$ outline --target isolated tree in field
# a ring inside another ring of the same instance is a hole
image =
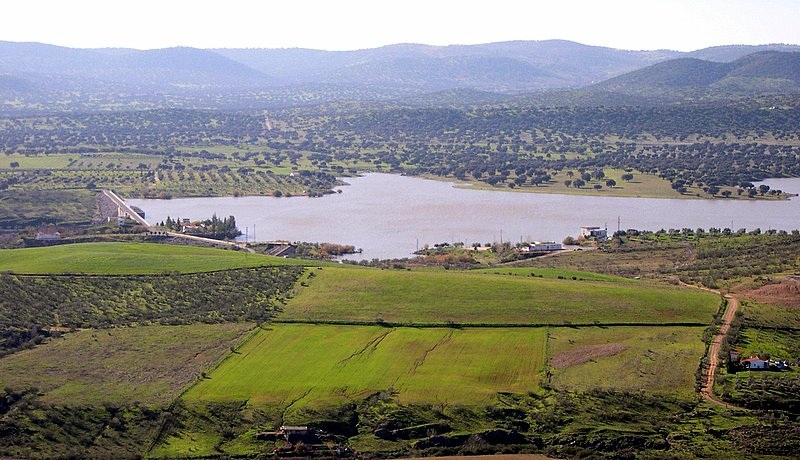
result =
[[[612,179],[608,179],[610,180],[606,180],[606,186],[610,188],[616,186],[616,181]]]
[[[563,182],[566,187],[570,187],[571,186],[573,181],[571,180],[564,180],[564,182]]]
[[[10,165],[11,168],[18,168],[20,166],[19,162],[15,161],[13,162],[11,162]]]
[[[577,179],[573,181],[573,185],[577,188],[580,188],[585,185],[586,182],[582,179]]]
[[[633,180],[633,174],[627,173],[625,175],[624,173],[621,177],[622,180],[629,181]]]

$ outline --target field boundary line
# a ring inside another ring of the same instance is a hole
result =
[[[173,413],[176,406],[182,399],[185,394],[203,380],[203,375],[216,369],[225,361],[238,352],[236,350],[240,348],[256,337],[263,328],[262,325],[256,324],[253,328],[245,332],[218,358],[207,367],[201,371],[201,377],[195,379],[184,387],[169,404],[166,409],[166,412]],[[168,424],[172,420],[162,415],[162,419],[155,437],[144,452],[143,457],[148,458],[153,449],[161,442]]]
[[[635,322],[623,323],[617,322],[593,323],[456,323],[452,322],[436,323],[420,323],[408,322],[366,321],[326,320],[280,319],[271,319],[270,323],[277,324],[337,325],[346,326],[379,326],[389,328],[407,327],[412,328],[449,328],[453,329],[472,328],[546,328],[550,327],[559,328],[612,327],[708,327],[708,323],[696,322],[681,322],[647,323]]]
[[[263,265],[257,265],[205,271],[187,272],[179,272],[165,271],[150,273],[133,273],[129,274],[121,273],[92,273],[74,272],[52,273],[23,273],[12,271],[0,271],[0,274],[32,278],[64,278],[68,277],[85,278],[132,278],[155,277],[179,277],[210,274],[217,274],[236,271],[240,271],[260,269],[285,268],[297,267],[306,269],[310,266],[298,265],[275,265],[265,264]]]

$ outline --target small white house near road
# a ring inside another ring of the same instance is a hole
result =
[[[741,360],[740,363],[747,369],[751,369],[762,370],[767,369],[768,365],[768,361],[762,359],[758,357],[751,357]]]
[[[607,237],[607,230],[608,229],[594,226],[588,227],[581,227],[581,231],[580,236],[584,238],[593,238],[602,239]]]
[[[544,242],[537,241],[529,245],[529,251],[553,251],[562,250],[563,248],[562,244],[550,241]]]

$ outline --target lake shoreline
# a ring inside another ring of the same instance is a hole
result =
[[[673,228],[770,228],[791,230],[798,225],[792,216],[800,215],[800,200],[699,200],[567,195],[546,193],[511,193],[507,191],[456,187],[458,183],[432,180],[411,176],[369,173],[362,176],[345,178],[349,185],[337,187],[341,192],[315,198],[298,196],[288,200],[269,196],[153,199],[128,199],[128,203],[144,209],[149,222],[157,223],[169,216],[174,218],[206,219],[215,213],[221,217],[235,215],[238,227],[246,233],[240,241],[292,241],[345,242],[364,249],[360,259],[391,259],[408,257],[425,244],[462,242],[466,244],[522,240],[561,241],[567,236],[577,237],[582,226],[607,227],[610,234],[617,229],[659,230]],[[776,189],[800,190],[800,179],[774,179]]]

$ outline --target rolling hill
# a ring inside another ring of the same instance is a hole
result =
[[[693,58],[681,58],[659,63],[600,83],[589,88],[590,91],[665,98],[696,97],[694,98],[757,96],[757,95],[800,92],[800,52],[764,51],[747,55],[731,62],[715,62]]]
[[[545,100],[566,101],[583,100],[605,104],[626,95],[671,97],[678,87],[683,98],[690,88],[695,94],[710,88],[720,94],[732,93],[795,91],[796,83],[792,79],[795,63],[781,63],[800,47],[788,45],[734,46],[717,47],[686,53],[668,50],[634,51],[592,46],[561,40],[515,41],[473,45],[432,46],[416,44],[396,44],[373,49],[349,51],[328,51],[304,49],[201,49],[180,47],[142,51],[131,49],[76,49],[36,43],[0,42],[0,110],[116,110],[121,107],[152,108],[174,107],[201,108],[273,107],[341,100],[398,100],[433,93],[444,103],[458,103],[457,93],[467,91],[481,95],[480,100],[503,100],[523,94],[541,94],[555,90],[566,94],[544,94]],[[590,86],[588,94],[581,89]]]

